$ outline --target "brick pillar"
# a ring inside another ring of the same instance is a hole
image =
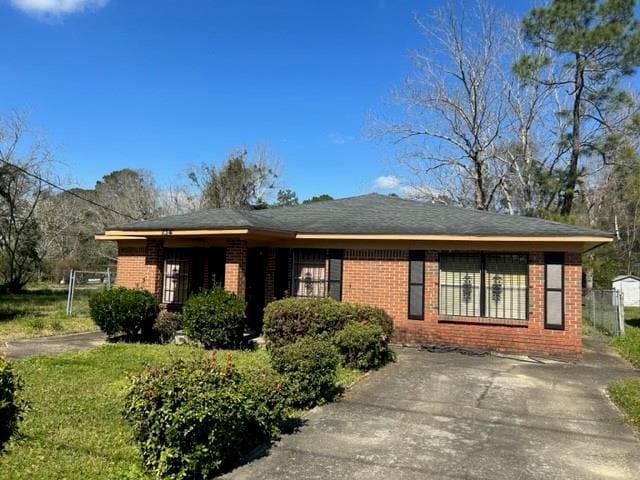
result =
[[[147,239],[145,253],[145,265],[144,288],[152,293],[160,302],[162,295],[163,268],[164,262],[164,256],[163,239]]]
[[[577,346],[578,353],[581,351],[582,341],[582,257],[580,253],[571,252],[565,254],[564,280],[565,298],[565,330],[574,340]]]
[[[225,263],[225,289],[238,295],[243,298],[245,297],[246,287],[246,273],[247,251],[246,242],[242,240],[231,240],[226,248]]]

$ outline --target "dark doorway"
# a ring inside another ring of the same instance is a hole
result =
[[[247,320],[249,329],[256,333],[262,332],[262,321],[265,302],[265,283],[267,259],[267,250],[264,248],[250,248],[247,253],[246,295],[247,307]]]
[[[216,286],[224,286],[225,250],[222,248],[202,248],[193,250],[193,282],[191,292],[198,292],[204,290],[209,290]]]

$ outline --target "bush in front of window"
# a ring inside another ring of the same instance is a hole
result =
[[[306,335],[332,334],[343,327],[346,323],[347,319],[345,304],[328,298],[301,298],[291,297],[269,303],[265,309],[263,319],[263,333],[268,346],[277,347],[294,342]]]
[[[11,363],[1,358],[0,359],[0,451],[2,451],[6,442],[17,432],[24,410],[25,405],[17,396],[22,387],[22,380],[14,373]]]
[[[336,394],[337,368],[339,364],[339,356],[335,347],[328,339],[315,336],[306,336],[293,343],[272,349],[270,353],[271,362],[275,370],[285,376],[287,394],[291,407],[304,408],[322,404],[334,398]]]
[[[210,291],[197,294],[190,296],[184,304],[182,314],[185,333],[192,339],[198,341],[206,348],[237,348],[243,346],[243,337],[245,326],[245,313],[246,303],[237,295],[227,291],[220,287],[216,287]]]
[[[391,338],[393,330],[392,318],[382,309],[370,306],[336,301],[328,298],[297,298],[293,297],[272,302],[265,307],[263,323],[263,334],[268,346],[277,347],[294,342],[306,335],[331,335],[340,330],[349,322],[372,324],[380,326],[387,338]]]
[[[380,308],[362,304],[346,304],[351,305],[352,311],[349,320],[355,322],[376,325],[381,328],[388,342],[392,338],[393,332],[393,321],[389,314],[384,310]]]
[[[354,322],[349,322],[344,328],[334,334],[333,341],[341,355],[342,365],[363,370],[369,370],[381,367],[393,358],[391,350],[389,348],[389,338],[379,325]]]
[[[276,435],[289,416],[290,411],[286,401],[283,377],[268,368],[254,369],[245,371],[235,370],[230,358],[225,366],[211,359],[196,361],[178,361],[162,368],[153,368],[134,379],[125,399],[124,417],[132,425],[135,439],[139,447],[145,468],[156,478],[184,479],[189,478],[211,478],[232,468],[246,455],[259,446],[268,442]]]
[[[122,287],[116,287],[111,289],[100,291],[89,298],[90,314],[93,320],[103,332],[110,336],[122,333],[131,339],[141,337],[147,339],[151,338],[153,326],[159,310],[158,300],[150,292],[140,289],[129,289]]]

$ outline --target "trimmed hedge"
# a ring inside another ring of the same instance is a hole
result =
[[[315,336],[306,336],[295,342],[271,350],[271,361],[275,370],[283,374],[286,379],[287,393],[291,406],[301,408],[314,406],[330,400],[336,395],[337,368],[339,364],[339,356],[335,347],[328,339]]]
[[[110,336],[123,333],[130,337],[137,337],[150,338],[155,320],[159,311],[159,305],[157,300],[150,292],[140,289],[129,289],[122,287],[116,287],[111,289],[100,291],[89,298],[90,313],[93,320],[103,332]]]
[[[243,299],[233,293],[228,292],[221,287],[216,287],[210,291],[197,294],[190,296],[184,304],[182,313],[185,332],[189,337],[202,343],[205,348],[236,348],[242,346],[245,326],[245,313],[246,305]]]
[[[11,363],[1,358],[0,359],[0,451],[2,451],[6,442],[17,432],[24,410],[24,404],[16,397],[23,385],[22,380],[13,371]]]
[[[287,298],[269,303],[265,308],[263,333],[268,346],[277,347],[291,343],[306,335],[318,335],[327,334],[332,335],[343,328],[349,322],[365,323],[378,325],[389,340],[393,331],[393,323],[391,317],[382,309],[370,306],[336,301],[328,298]]]
[[[392,353],[388,346],[388,338],[379,325],[353,322],[349,322],[344,328],[335,334],[333,340],[340,353],[342,360],[342,365],[363,370],[368,370],[378,368],[388,362],[392,357]]]
[[[165,310],[161,310],[154,323],[153,330],[158,339],[162,343],[167,343],[173,340],[177,331],[182,328],[182,315],[177,312],[172,312]]]
[[[135,439],[139,446],[144,465],[154,476],[175,479],[208,479],[228,470],[240,462],[241,457],[274,437],[288,416],[282,377],[267,369],[240,372],[233,369],[230,358],[225,366],[218,365],[213,359],[204,361],[178,361],[167,367],[153,369],[135,379],[126,397],[124,416],[133,427]]]

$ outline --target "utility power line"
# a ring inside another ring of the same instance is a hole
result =
[[[54,188],[77,198],[88,203],[111,212],[133,220],[139,220],[129,215],[118,211],[110,207],[84,197],[72,191],[58,185],[42,177],[8,161],[0,158],[0,161],[7,165],[20,171]]]

